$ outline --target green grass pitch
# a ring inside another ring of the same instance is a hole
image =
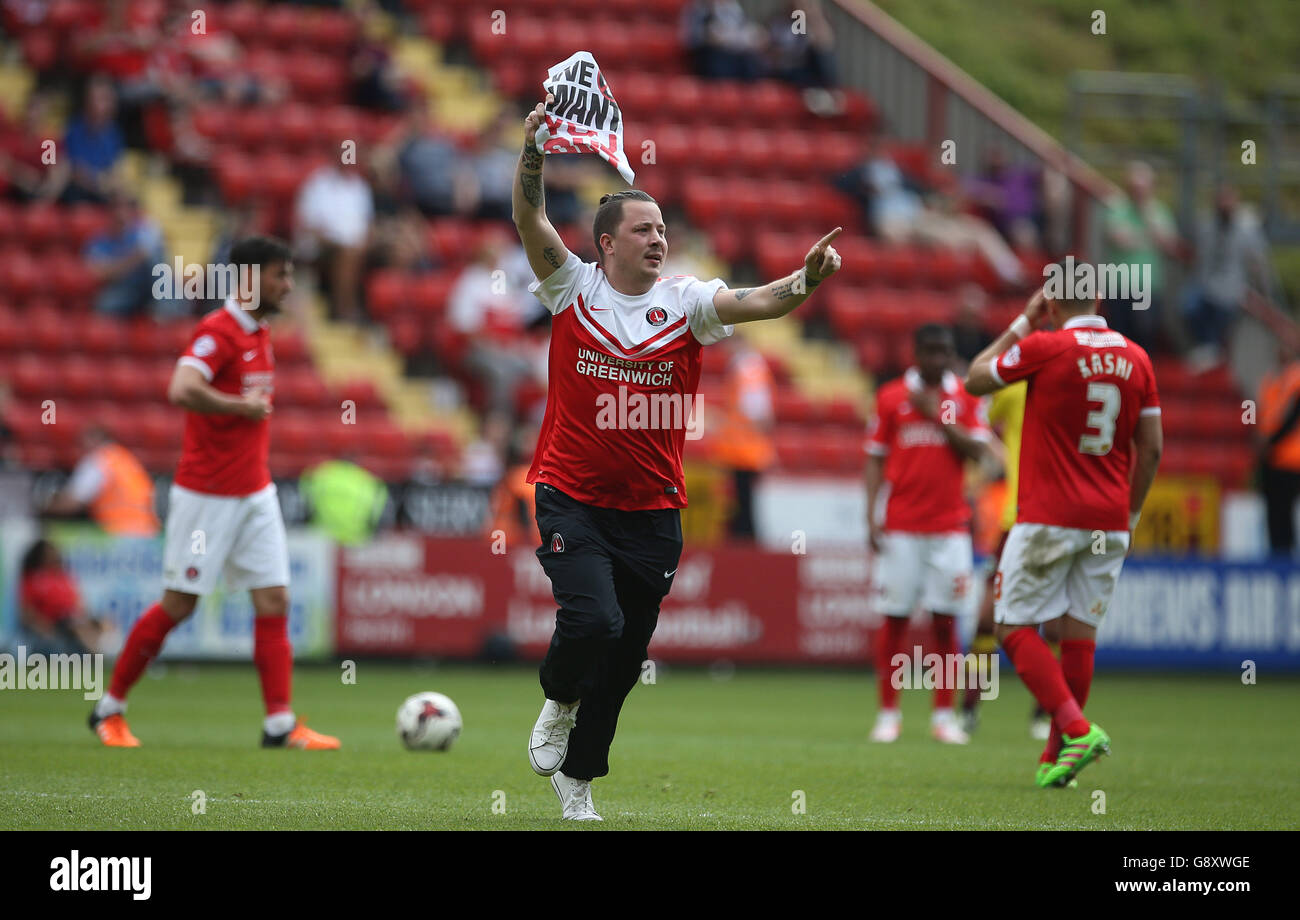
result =
[[[1293,716],[1300,681],[1267,679],[1244,687],[1236,674],[1141,677],[1100,673],[1087,710],[1113,737],[1113,755],[1084,771],[1075,790],[1036,790],[1031,782],[1039,745],[1028,737],[1029,696],[1006,668],[999,699],[985,703],[981,728],[967,748],[944,747],[928,738],[928,692],[904,692],[904,736],[893,746],[866,741],[876,707],[869,672],[743,670],[722,681],[701,669],[659,668],[656,683],[635,688],[624,710],[607,777],[593,784],[594,800],[606,822],[573,829],[1287,829],[1300,825],[1300,780]],[[172,665],[145,678],[132,694],[130,724],[144,746],[137,750],[103,749],[84,725],[90,705],[75,691],[6,691],[0,694],[0,829],[552,829],[564,827],[549,781],[530,772],[524,742],[542,701],[534,669],[361,663],[355,685],[343,684],[338,667],[298,667],[295,676],[295,707],[313,726],[343,739],[340,753],[260,749],[260,696],[252,665]],[[464,712],[465,732],[447,754],[405,752],[394,734],[394,711],[405,696],[423,689],[448,693]],[[193,814],[191,794],[200,789],[206,797],[206,814]]]

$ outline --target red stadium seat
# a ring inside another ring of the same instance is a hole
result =
[[[451,273],[436,273],[419,276],[410,285],[407,292],[409,297],[408,306],[415,312],[426,318],[444,314],[449,296],[457,277]]]
[[[27,205],[20,213],[21,240],[28,249],[42,249],[62,241],[64,219],[61,209],[52,204],[40,203]]]
[[[89,399],[99,394],[101,387],[101,375],[99,362],[74,355],[62,362],[59,371],[62,378],[62,390],[75,399]]]
[[[22,250],[9,249],[0,253],[0,294],[7,294],[13,302],[22,303],[27,299],[42,281],[41,269],[28,253]]]
[[[425,342],[425,322],[416,316],[408,315],[401,315],[392,318],[388,323],[387,327],[393,347],[402,355],[409,356],[416,354],[423,350]]]
[[[382,321],[402,311],[411,302],[410,292],[411,280],[408,275],[394,270],[382,269],[372,273],[366,283],[366,304],[369,314],[376,319]]]
[[[23,348],[26,338],[26,331],[16,311],[4,303],[0,301],[0,354],[17,352]]]
[[[21,397],[29,403],[46,398],[50,395],[50,389],[47,384],[48,378],[47,363],[34,354],[20,354],[8,369],[15,395]]]
[[[29,301],[29,307],[23,313],[29,340],[36,349],[51,353],[63,353],[68,347],[71,335],[69,324],[53,302],[47,299]]]

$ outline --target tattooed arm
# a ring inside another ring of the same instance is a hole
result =
[[[525,120],[525,140],[517,169],[512,195],[513,218],[530,264],[538,280],[542,282],[564,263],[569,254],[559,235],[546,216],[542,173],[544,157],[534,144],[537,129],[542,123],[544,104],[539,103]],[[547,103],[554,98],[548,93]]]
[[[805,260],[805,266],[789,275],[761,287],[718,291],[713,301],[719,320],[725,325],[783,317],[803,303],[822,281],[839,269],[841,263],[840,256],[830,244],[842,229],[837,228],[820,240],[809,252]]]

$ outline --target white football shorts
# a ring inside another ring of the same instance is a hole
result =
[[[877,612],[885,616],[909,616],[920,601],[922,608],[933,613],[959,615],[964,614],[973,571],[972,541],[968,533],[925,534],[894,531],[881,533],[881,552],[874,561],[873,576]]]
[[[1016,523],[1009,533],[995,580],[994,618],[996,623],[1014,625],[1038,625],[1068,613],[1072,618],[1095,627],[1099,625],[1111,601],[1129,545],[1129,531],[1095,531],[1032,523]]]
[[[169,493],[169,506],[164,532],[163,588],[189,594],[206,595],[212,592],[223,575],[226,589],[230,591],[289,585],[289,565],[286,533],[274,483],[248,496],[220,496],[201,493],[173,484]]]

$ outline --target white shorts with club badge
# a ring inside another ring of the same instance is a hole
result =
[[[215,589],[223,575],[226,589],[231,592],[273,586],[287,586],[289,582],[289,565],[286,533],[274,483],[248,496],[220,496],[201,493],[173,484],[169,493],[169,506],[164,532],[163,589],[198,595],[207,595]]]
[[[1129,545],[1129,531],[1095,531],[1032,523],[1016,523],[1009,534],[995,578],[994,593],[994,617],[996,623],[1014,625],[1036,625],[1056,619],[1067,612],[1072,618],[1098,628],[1112,599]]]
[[[900,617],[910,615],[920,601],[922,608],[933,613],[956,615],[964,614],[973,571],[972,541],[969,534],[964,532],[929,534],[885,530],[881,535],[881,552],[874,561],[872,576],[875,588],[877,612],[885,616]]]

